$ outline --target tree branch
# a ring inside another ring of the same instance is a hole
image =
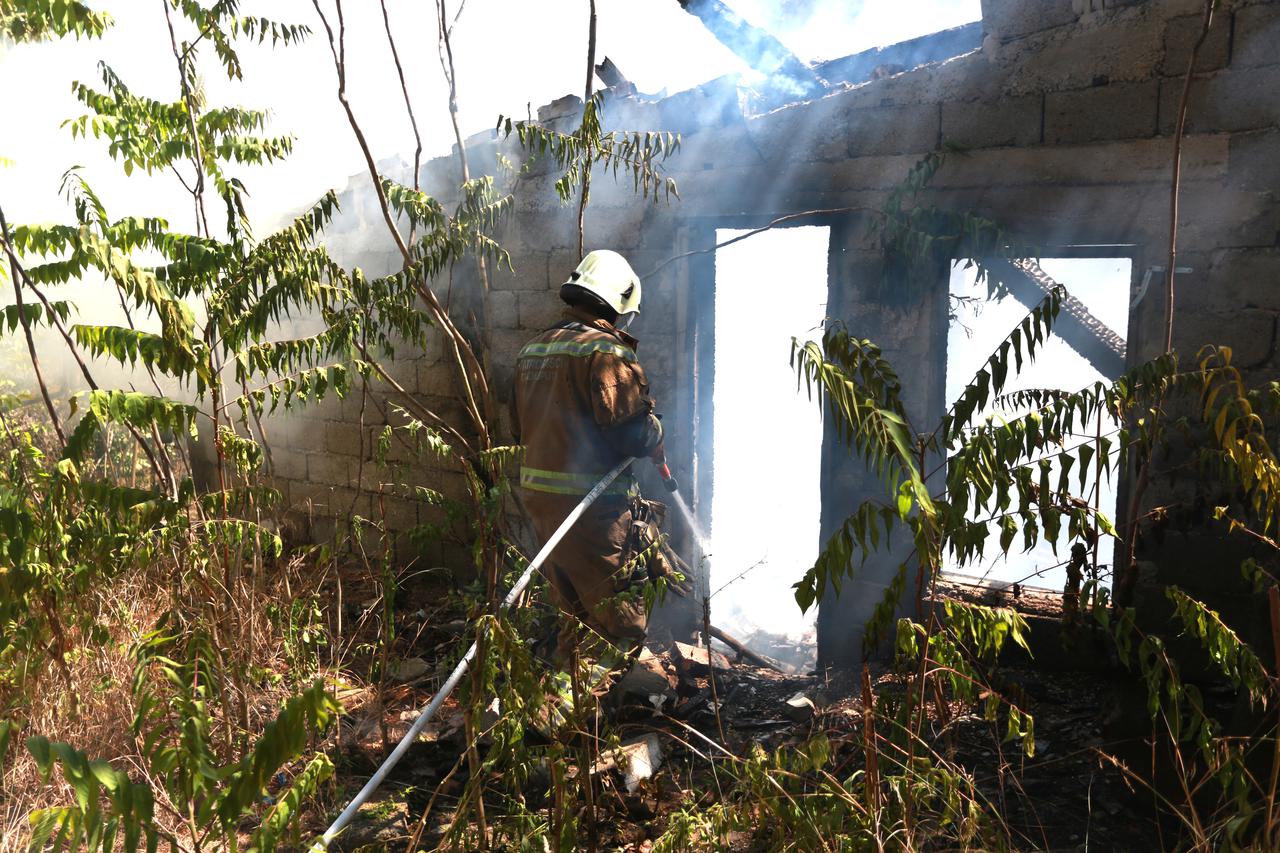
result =
[[[56,410],[43,377],[30,323],[25,313],[21,282],[25,275],[21,273],[11,242],[9,227],[2,208],[0,208],[0,233],[3,237],[5,252],[9,259],[16,304],[20,321],[23,328],[30,358],[41,395],[51,420],[52,425],[62,447],[66,447],[66,438]]]

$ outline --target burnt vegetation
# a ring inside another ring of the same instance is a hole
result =
[[[812,568],[792,580],[796,607],[813,609],[892,548],[897,568],[861,639],[861,667],[783,674],[768,657],[709,652],[714,626],[647,665],[650,700],[607,709],[584,688],[590,667],[570,673],[568,711],[547,701],[567,688],[534,652],[555,619],[536,578],[523,608],[497,607],[533,555],[512,482],[522,449],[505,442],[492,279],[513,266],[502,238],[525,174],[552,174],[555,202],[576,206],[578,255],[591,228],[591,176],[620,184],[657,218],[682,198],[667,165],[681,157],[682,136],[656,127],[611,130],[612,93],[587,86],[575,127],[502,116],[497,174],[474,175],[458,125],[451,10],[438,0],[439,43],[457,146],[456,190],[447,203],[422,191],[418,161],[408,182],[379,173],[348,92],[345,7],[318,2],[306,24],[244,15],[235,1],[156,0],[172,60],[171,101],[141,95],[109,67],[73,90],[86,111],[66,124],[82,144],[104,146],[123,172],[165,176],[180,184],[191,229],[109,208],[81,169],[64,174],[68,219],[57,225],[8,222],[0,199],[1,280],[13,293],[0,318],[6,366],[0,420],[0,850],[308,850],[378,766],[471,643],[476,654],[458,690],[332,849],[449,850],[1276,849],[1280,844],[1280,579],[1280,464],[1275,454],[1280,388],[1212,339],[1190,353],[1173,351],[1180,160],[1197,52],[1215,25],[1212,1],[1191,41],[1174,132],[1163,346],[1145,362],[1130,355],[1118,378],[1078,389],[1009,390],[1063,322],[1088,327],[1066,289],[1050,281],[937,421],[922,423],[906,400],[912,376],[851,324],[831,321],[818,341],[795,340],[791,360],[798,388],[824,415],[842,452],[864,463],[878,489],[848,508]],[[243,44],[269,42],[281,51],[321,39],[332,57],[336,98],[362,155],[396,269],[378,277],[341,264],[325,246],[340,200],[333,191],[266,234],[250,228],[241,173],[291,156],[293,138],[272,132],[266,112],[207,102],[201,74],[241,79]],[[793,212],[764,226],[855,212],[881,265],[884,302],[909,300],[952,263],[973,266],[994,301],[1022,282],[1041,249],[997,214],[948,204],[931,191],[963,151],[937,150],[915,162],[878,206]],[[271,447],[272,417],[337,399],[358,414],[360,451],[330,535],[316,538],[281,491]],[[1069,570],[1062,593],[994,594],[947,581],[941,571],[1031,549],[1050,542]],[[1214,542],[1212,571],[1245,592],[1244,619],[1176,583],[1143,584],[1162,542],[1182,535]],[[0,33],[12,41],[101,37],[113,20],[76,0],[0,0]],[[831,85],[775,41],[752,37],[779,90],[812,97]],[[426,396],[404,381],[396,360],[432,349],[447,392]],[[127,322],[94,325],[66,294],[83,285],[108,292]],[[446,541],[467,559],[450,572],[427,570],[406,555]],[[1127,482],[1119,520],[1099,510],[1104,482]],[[75,389],[51,382],[51,362],[74,364]],[[406,501],[431,509],[406,524],[393,510]],[[720,38],[742,38],[744,22],[716,20]],[[690,1],[688,12],[713,17],[724,4]],[[593,3],[586,68],[596,68]],[[710,249],[665,258],[660,269]],[[997,403],[1015,415],[984,417]]]

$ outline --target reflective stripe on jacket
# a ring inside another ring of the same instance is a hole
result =
[[[522,349],[517,359],[512,407],[514,434],[526,447],[520,482],[526,490],[551,495],[581,495],[587,493],[602,476],[626,456],[647,456],[662,438],[661,422],[653,415],[654,403],[648,391],[648,382],[636,355],[636,340],[605,321],[571,308],[560,324],[542,333]],[[621,481],[610,488],[610,493],[625,494],[629,484]]]

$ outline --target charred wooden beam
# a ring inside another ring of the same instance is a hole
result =
[[[711,637],[721,641],[734,650],[739,657],[750,661],[755,664],[781,673],[783,669],[779,663],[751,649],[743,643],[712,624],[709,630]]]
[[[716,38],[756,71],[772,78],[779,78],[793,85],[797,98],[806,99],[820,96],[826,91],[827,85],[810,66],[799,59],[770,33],[748,22],[720,0],[678,0],[682,8],[699,19]]]
[[[634,89],[634,87],[617,66],[609,57],[605,57],[603,61],[595,66],[595,73],[608,88],[627,87]]]

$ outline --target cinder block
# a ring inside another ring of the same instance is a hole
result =
[[[546,283],[542,289],[549,289],[558,291],[560,285],[566,281],[569,275],[576,267],[580,260],[575,248],[571,250],[564,250],[548,252],[546,256],[546,265],[543,279]],[[532,290],[536,288],[526,288]]]
[[[849,113],[846,142],[848,155],[852,157],[881,154],[923,153],[937,148],[941,122],[941,109],[935,104],[878,107],[854,110]]]
[[[703,128],[727,126],[742,120],[736,76],[729,75],[709,81],[692,89],[677,93],[659,102],[660,126],[663,130],[681,133],[691,133]]]
[[[559,322],[566,306],[555,291],[537,293],[519,293],[518,327],[529,336],[538,331],[544,330]]]
[[[638,247],[642,238],[649,229],[644,226],[645,213],[651,206],[635,195],[630,181],[619,181],[618,188],[626,193],[625,204],[620,210],[588,208],[586,223],[588,237],[594,245],[605,246],[624,253]],[[593,201],[596,192],[593,185]]]
[[[1166,24],[1164,40],[1164,53],[1160,65],[1160,74],[1167,76],[1185,75],[1193,47],[1200,35],[1203,15],[1190,15],[1170,19]],[[1195,69],[1196,74],[1217,70],[1226,66],[1231,52],[1231,21],[1228,14],[1219,12],[1198,53]]]
[[[1280,65],[1260,68],[1229,69],[1193,81],[1188,106],[1187,132],[1241,131],[1274,127],[1278,121],[1275,106],[1275,93],[1280,90]],[[1169,78],[1161,81],[1160,106],[1160,134],[1171,134],[1175,129],[1183,86],[1182,80]]]
[[[411,388],[415,380],[415,367],[418,353],[402,342],[397,344],[395,354],[381,359],[380,363],[386,374],[402,387]],[[354,396],[358,397],[360,388],[356,387]],[[435,334],[434,330],[428,330],[428,335]]]
[[[690,133],[681,137],[681,146],[679,152],[664,164],[668,171],[679,180],[681,175],[688,172],[708,171],[730,166],[759,165],[764,161],[756,141],[741,128],[727,128],[725,129]],[[758,119],[752,119],[747,123],[753,126]]]
[[[1234,23],[1234,44],[1232,49],[1231,64],[1233,68],[1255,67],[1280,63],[1280,5],[1271,4],[1245,7],[1236,12]]]
[[[572,94],[567,94],[547,104],[539,107],[536,112],[537,121],[544,124],[566,116],[575,117],[579,115],[583,106],[582,98]]]
[[[518,353],[533,335],[529,330],[494,330],[491,336],[492,349],[491,358],[493,363],[514,364]]]
[[[306,513],[313,513],[321,515],[327,515],[330,502],[330,486],[307,481],[293,481],[290,485],[291,508]]]
[[[955,102],[944,103],[942,109],[942,141],[968,148],[1031,145],[1040,142],[1044,100],[1038,94],[991,101]]]
[[[536,252],[522,252],[512,256],[512,269],[491,267],[490,272],[491,290],[495,292],[528,290],[533,291],[547,289],[545,258],[547,253],[540,251]]]
[[[1280,310],[1280,249],[1259,249],[1227,250],[1215,253],[1210,270],[1210,286],[1220,307],[1227,310],[1238,307],[1253,308],[1274,311]]]
[[[429,363],[421,360],[417,365],[417,374],[415,386],[418,393],[435,395],[446,394],[450,393],[453,387],[453,371],[449,363],[439,362]]]
[[[1044,139],[1049,144],[1092,142],[1119,139],[1153,137],[1157,128],[1158,89],[1155,81],[1140,83],[1119,83],[1066,92],[1051,92],[1046,95]]]
[[[343,421],[330,421],[325,424],[326,437],[325,444],[327,452],[338,455],[359,456],[362,451],[367,455],[370,449],[367,433],[368,426],[363,433],[359,422]],[[366,412],[366,424],[375,417],[374,413]]]
[[[383,498],[380,505],[376,496],[373,500],[374,512],[381,516],[385,512],[385,522],[389,530],[393,532],[403,532],[409,530],[417,525],[417,502],[408,499],[395,497],[387,497]]]
[[[1231,135],[1229,143],[1228,182],[1232,187],[1242,189],[1280,189],[1280,131],[1271,130]]]
[[[495,328],[514,328],[518,325],[517,302],[517,293],[510,291],[500,291],[494,290],[489,293],[487,303],[489,324]]]
[[[1274,362],[1276,358],[1274,333],[1276,318],[1274,312],[1255,310],[1233,310],[1226,313],[1209,313],[1177,314],[1174,325],[1174,348],[1181,353],[1194,353],[1208,343],[1232,346],[1234,363],[1243,368]]]
[[[880,106],[879,100],[858,101],[853,98],[854,90],[847,90],[806,103],[792,105],[751,119],[748,126],[749,139],[756,150],[754,164],[795,162],[802,151],[805,159],[822,161],[843,159],[846,155],[846,141],[850,115],[857,106]],[[754,160],[748,157],[740,165],[751,166]]]
[[[301,480],[307,478],[307,468],[306,455],[301,451],[273,446],[271,457],[274,477],[277,481],[284,480]]]
[[[532,209],[514,211],[510,232],[525,244],[537,250],[544,251],[576,247],[577,235],[577,204],[561,202],[552,190],[534,197],[524,196],[527,202],[533,205]],[[529,192],[529,187],[518,187],[517,192]]]
[[[963,187],[982,188],[994,186],[1025,185],[1035,186],[1132,184],[1139,183],[1168,184],[1170,164],[1169,140],[1158,138],[1054,147],[1037,147],[971,151],[964,156],[952,157],[936,175],[932,185],[938,189]],[[1183,176],[1186,181],[1220,179],[1227,174],[1228,134],[1191,136],[1183,142]]]
[[[1280,210],[1270,193],[1226,189],[1212,184],[1193,184],[1182,189],[1179,211],[1180,243],[1188,248],[1267,247],[1276,245],[1280,230]]]
[[[310,482],[319,485],[347,485],[352,481],[351,464],[353,460],[348,456],[325,452],[308,454],[308,478]]]
[[[358,472],[360,489],[375,496],[379,491],[390,492],[395,492],[396,466],[388,464],[382,465],[370,461],[361,466],[353,466],[353,477]]]
[[[421,172],[421,185],[428,194],[438,197],[442,195],[454,193],[462,181],[460,165],[455,155],[450,155],[433,158],[422,165]]]
[[[1078,19],[1078,14],[1073,8],[1071,0],[981,0],[982,18],[986,31],[1005,41],[1071,23]]]

